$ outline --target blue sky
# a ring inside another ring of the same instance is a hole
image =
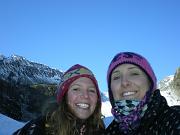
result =
[[[74,64],[78,63],[88,67],[93,71],[97,78],[101,90],[107,90],[106,79],[106,74],[109,63],[115,54],[121,51],[131,51],[139,53],[147,58],[150,62],[157,76],[158,80],[160,80],[169,75],[174,74],[177,67],[180,67],[180,0],[110,0],[48,0],[0,0],[0,53],[8,57],[15,54],[25,57],[29,60],[41,63],[64,71]]]

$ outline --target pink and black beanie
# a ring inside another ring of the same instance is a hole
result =
[[[156,83],[157,83],[156,77],[151,66],[147,60],[142,56],[136,53],[132,52],[121,52],[116,55],[115,56],[112,60],[109,66],[107,74],[108,91],[111,104],[113,105],[114,104],[113,97],[110,85],[111,83],[111,75],[113,70],[118,66],[125,63],[133,64],[141,68],[148,76],[151,82],[150,94],[151,93],[156,89],[157,85]]]
[[[59,88],[57,92],[57,101],[58,103],[61,102],[62,99],[68,90],[68,89],[72,82],[81,77],[86,77],[90,79],[91,79],[95,86],[97,91],[98,97],[99,100],[101,101],[99,88],[98,85],[97,81],[95,77],[91,71],[87,68],[81,65],[77,64],[75,65],[70,68],[63,74],[62,79],[60,83]]]

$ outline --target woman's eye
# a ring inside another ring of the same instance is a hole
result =
[[[80,90],[78,89],[80,88],[74,88],[71,90],[76,91]]]
[[[89,89],[89,92],[94,93],[96,93],[96,90],[94,89]]]
[[[117,76],[112,77],[113,80],[117,80],[121,77]]]
[[[134,73],[131,73],[131,75],[135,76],[140,74],[136,72],[132,72]]]

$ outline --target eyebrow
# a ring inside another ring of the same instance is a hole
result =
[[[118,73],[120,71],[116,70],[111,73],[113,74]]]
[[[74,86],[80,86],[78,87],[82,86],[78,84],[72,84],[72,86],[71,84],[69,88],[73,87]]]
[[[140,69],[138,67],[132,66],[133,67],[128,67],[128,69]],[[116,70],[112,72],[112,74],[120,72],[118,71],[120,70]]]
[[[74,87],[72,86],[77,86],[82,87],[82,85],[80,84],[76,84],[76,83],[72,85],[68,88]],[[89,85],[90,88],[97,88],[93,85]]]
[[[127,69],[135,69],[133,68],[140,69],[137,67],[130,67]]]

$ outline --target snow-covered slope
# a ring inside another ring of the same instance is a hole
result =
[[[173,81],[174,77],[174,75],[171,75],[167,77],[162,80],[158,83],[158,88],[159,88],[161,93],[166,99],[169,106],[178,105],[180,105],[180,97],[178,97],[175,93],[175,91],[173,87],[172,86]]]
[[[19,122],[8,117],[1,114],[0,115],[0,135],[12,135],[13,132],[20,128],[25,124],[20,122]]]

